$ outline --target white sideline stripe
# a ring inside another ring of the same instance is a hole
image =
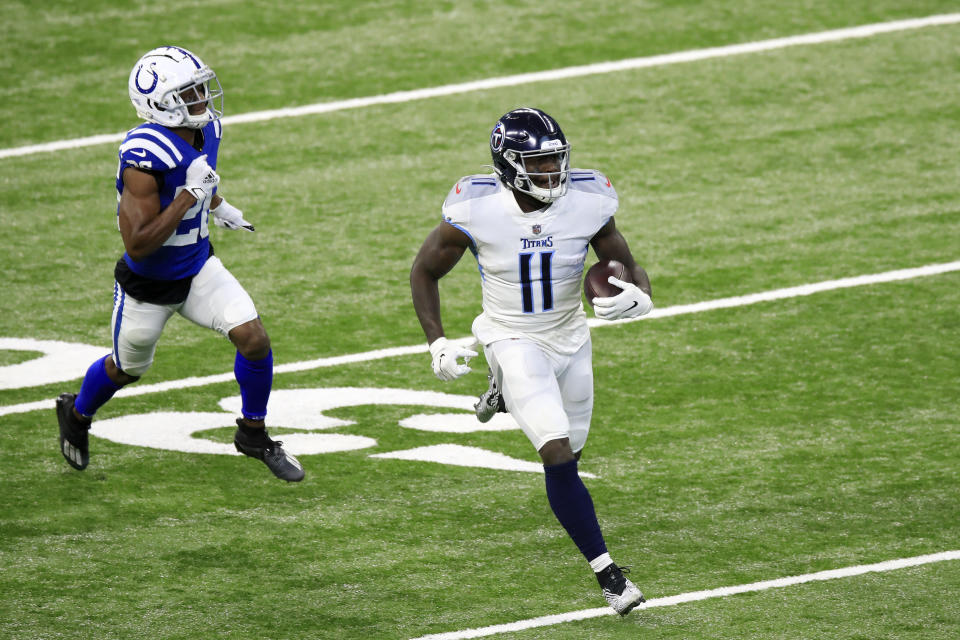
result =
[[[668,606],[749,592],[754,592],[806,583],[860,575],[872,572],[883,572],[940,562],[960,559],[960,549],[944,552],[826,571],[747,584],[686,593],[668,597],[651,599],[637,607],[635,611],[652,608]],[[582,610],[478,628],[422,636],[411,640],[461,640],[511,632],[615,614],[610,607]]]
[[[634,319],[605,321],[594,318],[587,322],[592,328],[632,322],[645,319],[652,319],[726,308],[738,307],[763,302],[810,295],[825,291],[904,280],[935,275],[960,270],[960,261],[929,265],[921,267],[896,270],[882,273],[845,278],[745,295],[656,309],[646,316]]]
[[[839,279],[746,295],[656,309],[646,316],[639,318],[609,322],[595,319],[588,320],[589,327],[595,328],[618,325],[642,320],[653,319],[747,305],[793,297],[804,296],[826,291],[931,276],[960,270],[960,261],[955,261],[881,273]],[[428,345],[424,344],[387,348],[358,353],[283,364],[275,366],[274,373],[295,372],[429,352]],[[126,387],[117,392],[115,397],[129,397],[164,391],[234,381],[233,372],[199,377],[192,377],[140,386]],[[23,404],[0,406],[0,416],[53,408],[56,400],[42,400]],[[472,335],[451,341],[469,347],[474,341]]]
[[[532,83],[610,73],[774,50],[788,47],[833,42],[849,39],[863,38],[900,31],[960,23],[960,12],[858,26],[752,42],[576,66],[552,70],[491,78],[475,81],[345,100],[246,113],[222,118],[222,124],[260,122],[280,118],[298,117],[383,104],[392,104]],[[4,149],[0,149],[0,158],[19,156],[98,145],[122,140],[126,133],[100,135]]]

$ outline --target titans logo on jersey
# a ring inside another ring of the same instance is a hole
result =
[[[119,199],[123,191],[122,173],[125,168],[132,167],[149,172],[157,178],[162,211],[167,207],[184,187],[187,167],[200,155],[206,154],[208,164],[215,169],[221,136],[221,123],[215,119],[202,128],[203,146],[199,151],[169,129],[157,124],[145,123],[129,131],[119,148],[119,162],[116,184]],[[198,202],[186,212],[177,228],[160,249],[140,261],[134,261],[124,252],[123,259],[134,274],[156,280],[179,280],[197,274],[210,254],[208,219],[211,196]]]

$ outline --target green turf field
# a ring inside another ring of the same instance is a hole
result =
[[[487,137],[499,114],[519,105],[539,106],[557,118],[571,143],[574,166],[602,169],[621,194],[617,223],[650,275],[658,308],[960,260],[960,189],[957,184],[960,24],[302,117],[226,126],[218,169],[223,194],[258,227],[255,235],[212,230],[217,253],[257,301],[278,365],[424,343],[406,284],[410,264],[453,181],[489,162]],[[456,413],[432,404],[368,404],[328,409],[325,414],[351,423],[311,435],[368,438],[365,448],[301,456],[308,478],[289,487],[247,458],[135,446],[93,435],[89,469],[72,471],[57,452],[53,410],[2,413],[3,407],[46,400],[79,387],[79,378],[0,391],[0,638],[255,638],[408,639],[603,606],[589,568],[549,511],[540,474],[372,456],[438,445],[472,447],[532,463],[538,458],[519,430],[457,433],[400,427],[411,415]],[[612,554],[650,599],[960,549],[960,271],[751,305],[597,328],[592,332],[597,396],[592,429],[582,464]],[[423,88],[574,65],[711,47],[955,11],[955,2],[675,2],[304,2],[38,3],[0,1],[5,20],[0,41],[0,149],[122,131],[138,123],[125,93],[130,66],[149,48],[172,43],[194,50],[218,72],[228,115]],[[0,159],[3,303],[0,336],[109,346],[114,263],[122,247],[115,220],[116,143]],[[960,560],[560,624],[495,636],[514,639],[757,638],[954,638],[960,635]],[[471,376],[441,384],[421,353],[277,374],[273,389],[304,401],[350,394],[330,389],[392,389],[474,396],[486,386],[482,359]],[[153,368],[139,385],[231,372],[234,350],[214,334],[175,317],[166,327]],[[224,445],[233,435],[221,400],[238,394],[234,381],[115,398],[97,414],[105,422],[156,412],[224,414],[223,425],[197,426],[195,436]],[[479,277],[469,254],[441,284],[447,335],[465,336],[479,308]],[[0,367],[13,366],[38,354],[0,348]],[[273,433],[308,442],[311,432],[273,423]],[[198,419],[172,415],[171,428]]]

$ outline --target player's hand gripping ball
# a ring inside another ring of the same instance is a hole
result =
[[[622,292],[621,288],[609,282],[608,278],[612,276],[626,282],[632,282],[631,276],[623,264],[615,260],[603,260],[590,267],[585,276],[583,285],[586,298],[589,304],[593,307],[593,298],[601,298],[614,297]]]
[[[594,311],[597,318],[605,320],[613,320],[635,318],[649,313],[654,308],[650,296],[634,284],[630,272],[618,261],[608,260],[599,262],[591,267],[585,276],[584,285],[585,294]]]

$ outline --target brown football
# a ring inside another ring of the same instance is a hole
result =
[[[587,301],[592,306],[592,300],[596,297],[610,297],[615,296],[622,292],[620,288],[608,282],[608,277],[613,276],[626,282],[632,282],[632,277],[623,264],[615,260],[605,260],[597,263],[590,267],[586,273],[583,286]]]

